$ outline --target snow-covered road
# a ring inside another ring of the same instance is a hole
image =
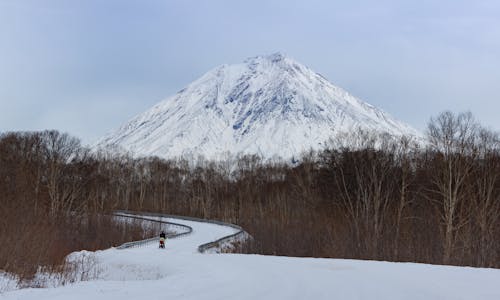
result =
[[[193,234],[175,239],[168,240],[165,251],[158,249],[155,243],[143,247],[121,250],[111,249],[95,252],[103,271],[98,280],[78,283],[63,287],[43,289],[26,289],[9,292],[0,295],[0,299],[34,299],[38,300],[77,299],[108,300],[145,299],[288,299],[433,299],[500,299],[500,270],[426,265],[422,264],[326,259],[279,257],[256,255],[219,254],[201,254],[196,251],[199,245],[233,233],[235,229],[219,225],[175,219],[171,221],[193,227]]]

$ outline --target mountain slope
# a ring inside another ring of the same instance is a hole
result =
[[[170,157],[190,155],[203,155],[209,158],[215,158],[226,152],[239,153],[258,154],[266,158],[278,156],[288,159],[310,149],[317,149],[335,133],[348,131],[359,126],[396,135],[408,134],[419,135],[414,129],[394,119],[382,111],[352,96],[342,89],[333,85],[324,78],[307,67],[279,53],[266,56],[253,57],[240,64],[220,66],[210,71],[174,95],[159,103],[149,110],[137,116],[98,142],[98,147],[115,147],[124,149],[140,156],[155,155],[163,157]]]

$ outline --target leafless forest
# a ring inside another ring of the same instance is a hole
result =
[[[245,252],[280,255],[387,260],[500,268],[500,147],[498,134],[479,126],[470,113],[454,114],[446,112],[429,121],[427,133],[430,144],[426,145],[405,137],[395,140],[386,136],[362,131],[332,138],[329,148],[317,153],[304,154],[298,164],[292,165],[277,161],[265,162],[252,155],[215,163],[199,158],[196,163],[181,160],[171,161],[155,158],[134,159],[128,156],[108,153],[95,154],[81,146],[77,139],[55,131],[0,134],[0,269],[18,273],[33,273],[37,265],[56,266],[67,253],[79,249],[97,249],[133,239],[134,228],[119,228],[101,214],[117,209],[161,212],[229,221],[244,227],[256,239],[244,247]]]

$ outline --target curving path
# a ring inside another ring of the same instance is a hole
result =
[[[196,256],[201,256],[197,248],[201,245],[228,236],[232,235],[238,231],[231,227],[204,222],[170,218],[166,217],[156,217],[145,215],[141,217],[145,220],[152,220],[184,225],[191,229],[189,234],[173,238],[167,238],[165,249],[159,249],[157,238],[152,242],[147,243],[139,247],[124,249],[111,249],[97,252],[100,261],[103,269],[99,277],[103,280],[138,280],[151,279],[157,280],[178,272],[187,266],[186,260],[197,260]]]
[[[195,249],[195,251],[202,252],[207,248],[209,248],[214,241],[223,240],[229,240],[233,237],[237,237],[247,235],[240,227],[234,225],[221,222],[205,220],[195,218],[183,217],[173,217],[168,215],[154,214],[145,214],[125,212],[119,212],[115,215],[122,217],[127,217],[139,219],[147,221],[160,222],[166,225],[169,230],[173,230],[176,233],[168,239],[166,250],[177,252],[189,252]],[[135,243],[142,247],[146,247],[151,248],[150,241],[157,246],[157,238],[153,238],[147,240],[129,243],[133,247]],[[189,237],[185,241],[170,243],[173,239],[186,238],[187,234]]]

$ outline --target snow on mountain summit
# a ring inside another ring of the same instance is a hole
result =
[[[323,77],[307,67],[280,53],[265,56],[259,56],[246,59],[243,63],[231,65],[222,65],[210,71],[174,95],[164,100],[145,112],[137,116],[98,142],[98,147],[110,147],[121,148],[139,156],[154,155],[167,158],[190,155],[203,155],[209,158],[216,158],[225,153],[257,154],[265,158],[276,156],[288,159],[310,149],[318,149],[326,141],[336,133],[347,131],[356,127],[361,127],[397,135],[407,134],[419,135],[414,129],[394,119],[382,111],[352,96],[344,90],[335,86]]]

